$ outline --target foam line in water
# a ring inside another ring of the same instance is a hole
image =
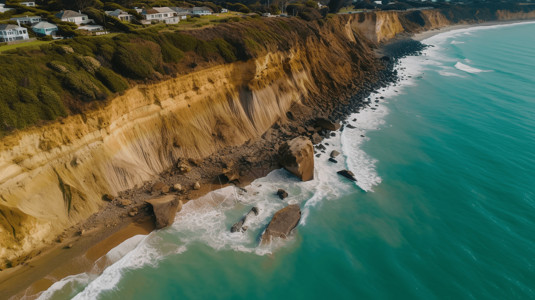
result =
[[[454,67],[465,72],[470,73],[477,74],[475,73],[489,72],[493,72],[490,70],[483,70],[464,64],[460,62],[457,62]]]

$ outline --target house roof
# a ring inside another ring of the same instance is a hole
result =
[[[160,13],[175,13],[175,11],[168,7],[154,7],[153,9]]]
[[[56,14],[56,18],[57,16],[59,19],[70,18],[81,17],[88,16],[75,11],[70,10],[66,10],[64,11],[59,12],[61,13]]]
[[[58,27],[54,24],[44,21],[37,23],[36,25],[32,26],[32,29],[41,29],[52,28],[56,28]]]
[[[5,30],[20,29],[24,27],[16,26],[18,25],[8,24],[0,24],[0,30]]]
[[[106,11],[105,13],[109,15],[115,16],[122,15],[131,15],[126,12],[120,9],[117,9],[113,11]]]
[[[144,9],[143,14],[156,14],[161,13],[156,10],[152,8],[150,8],[145,10]]]

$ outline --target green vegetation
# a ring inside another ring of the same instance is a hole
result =
[[[51,43],[51,41],[41,41],[37,40],[37,41],[24,42],[16,44],[6,45],[0,46],[0,53],[7,51],[12,50],[19,48],[32,47],[38,47],[38,46],[46,44]]]

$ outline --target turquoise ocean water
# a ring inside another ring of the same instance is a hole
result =
[[[57,282],[40,297],[46,299],[63,299],[75,296],[80,299],[494,299],[535,299],[535,23],[474,28],[448,32],[428,39],[425,43],[432,45],[422,56],[404,58],[399,67],[405,80],[372,96],[372,101],[381,96],[386,99],[347,119],[357,129],[346,129],[327,141],[327,153],[316,159],[316,179],[302,184],[280,169],[256,181],[243,192],[229,187],[212,193],[186,205],[171,228],[132,238],[110,252],[106,257],[112,264],[105,269],[71,276]],[[299,203],[303,211],[302,221],[290,239],[267,246],[258,246],[259,237],[273,213],[289,203]],[[229,232],[229,227],[254,205],[260,208],[260,215],[251,221],[245,234]],[[357,175],[357,185],[337,176],[336,171],[347,167]],[[327,162],[328,154],[333,149],[343,152],[337,165]],[[274,194],[278,188],[285,188],[291,196],[282,202]]]

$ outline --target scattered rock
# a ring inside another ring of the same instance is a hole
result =
[[[238,170],[231,165],[224,168],[220,177],[226,182],[236,181],[239,180],[240,175],[239,174]]]
[[[102,196],[102,200],[110,202],[114,200],[115,198],[115,197],[109,194],[105,194]]]
[[[324,118],[319,118],[315,120],[315,125],[322,128],[323,129],[327,130],[334,131],[338,130],[340,128],[340,124],[336,123]]]
[[[177,183],[173,185],[173,187],[174,191],[179,192],[181,192],[183,189],[181,184]]]
[[[312,180],[314,176],[314,149],[310,140],[305,137],[298,137],[282,144],[279,150],[280,158],[280,164],[288,171],[304,181]]]
[[[64,247],[65,249],[69,249],[73,247],[73,244],[69,244]]]
[[[121,207],[125,207],[131,205],[132,203],[132,201],[127,199],[121,199],[119,203],[119,204]]]
[[[278,189],[277,193],[276,193],[280,198],[282,200],[288,197],[288,193],[284,190],[282,189]]]
[[[301,217],[301,213],[299,205],[290,205],[276,212],[262,236],[262,244],[270,243],[274,237],[285,238],[289,235],[292,230],[297,226]]]
[[[338,150],[334,150],[330,153],[330,157],[333,158],[335,158],[340,155],[340,152],[336,151]]]
[[[199,190],[201,187],[200,183],[198,181],[194,183],[196,184],[193,185],[193,189],[195,190]]]
[[[178,171],[183,174],[187,173],[191,171],[191,167],[187,164],[183,162],[179,162],[177,166]]]
[[[337,172],[338,174],[347,178],[353,181],[357,181],[357,179],[355,177],[354,173],[348,170],[342,170]]]
[[[232,226],[230,231],[233,233],[238,231],[245,232],[248,228],[248,226],[244,226],[245,222],[249,219],[254,215],[257,216],[259,212],[259,210],[257,207],[253,207],[243,218]]]
[[[80,229],[77,233],[79,236],[83,236],[85,234],[85,230],[84,229]]]
[[[313,144],[317,144],[321,143],[321,142],[323,139],[318,133],[314,133],[311,138]]]
[[[133,210],[131,211],[127,214],[131,217],[135,217],[138,213],[138,212],[137,210]]]
[[[338,163],[339,162],[335,159],[331,157],[327,160],[330,162],[334,163]]]
[[[348,124],[346,127],[350,129],[355,129],[356,127],[351,124]]]
[[[257,207],[253,207],[251,210],[255,215],[256,217],[259,213],[259,209]]]
[[[151,190],[153,194],[164,194],[169,193],[170,189],[170,187],[164,183],[162,182],[157,182],[152,186]]]
[[[176,214],[182,207],[182,201],[179,201],[177,197],[173,195],[168,195],[160,197],[151,199],[145,201],[152,206],[153,210],[156,220],[155,224],[158,229],[166,227],[170,225],[174,222],[174,218]]]

